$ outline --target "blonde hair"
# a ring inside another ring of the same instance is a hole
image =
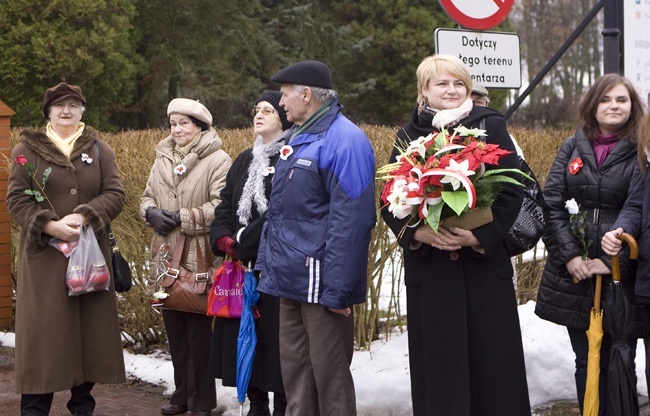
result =
[[[422,90],[427,87],[430,80],[439,78],[442,74],[447,73],[461,80],[466,88],[469,97],[473,84],[471,76],[466,66],[461,60],[454,56],[450,55],[432,55],[427,57],[421,62],[416,71],[418,92],[417,103],[421,104],[424,99]]]

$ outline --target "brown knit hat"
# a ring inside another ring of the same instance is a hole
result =
[[[80,86],[68,84],[64,82],[61,82],[57,85],[47,90],[44,97],[43,108],[43,115],[46,120],[49,116],[49,109],[52,104],[69,97],[73,97],[81,101],[83,106],[86,104],[86,100],[82,93]]]

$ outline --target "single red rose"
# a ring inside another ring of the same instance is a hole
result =
[[[570,174],[574,175],[578,173],[579,171],[583,166],[583,162],[581,158],[577,158],[570,162],[568,169],[570,173]]]
[[[15,159],[16,163],[20,164],[21,166],[25,166],[28,162],[28,160],[22,155],[18,155]]]

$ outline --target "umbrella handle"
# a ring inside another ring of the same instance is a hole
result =
[[[622,233],[618,238],[618,239],[627,243],[630,249],[630,259],[638,259],[638,245],[636,241],[633,236],[628,233]],[[611,263],[612,279],[615,281],[621,281],[620,270],[620,264],[618,256],[612,256]]]
[[[600,310],[600,305],[602,289],[602,276],[601,274],[597,274],[596,279],[594,293],[594,304],[593,308],[596,312]]]

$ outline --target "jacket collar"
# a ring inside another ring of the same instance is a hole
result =
[[[212,126],[209,130],[201,132],[199,137],[188,151],[188,155],[194,153],[198,159],[203,158],[221,149],[222,145],[222,141]],[[156,152],[160,153],[172,159],[172,153],[176,145],[174,140],[171,135],[170,135],[157,144],[156,148]]]
[[[291,146],[309,143],[319,139],[322,133],[326,131],[341,111],[343,107],[338,101],[338,97],[336,95],[331,101],[329,111],[318,119],[315,123],[302,133],[291,140],[290,144]],[[293,126],[287,133],[287,137],[291,137],[292,130],[297,128],[297,126]]]
[[[599,169],[592,141],[588,139],[582,127],[579,127],[576,131],[575,137],[576,139],[576,147],[582,161],[596,171],[602,170],[627,158],[635,158],[636,145],[624,140],[619,140],[609,154],[600,168]]]
[[[89,153],[91,148],[94,144],[98,137],[97,131],[90,127],[86,126],[82,135],[76,141],[72,152],[69,158],[65,156],[51,140],[47,136],[44,130],[34,131],[36,130],[25,130],[21,133],[22,143],[31,149],[47,162],[64,167],[72,167],[72,161],[80,157],[82,153]]]

